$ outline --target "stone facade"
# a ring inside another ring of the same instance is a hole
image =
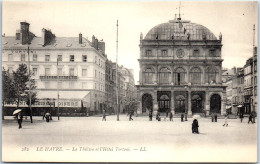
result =
[[[226,113],[225,112],[226,87],[222,85],[221,77],[222,65],[221,51],[222,43],[221,45],[222,35],[218,39],[205,27],[201,25],[182,20],[179,18],[166,23],[160,24],[151,29],[143,39],[142,33],[140,36],[140,59],[138,59],[140,67],[139,77],[139,84],[137,85],[137,89],[139,104],[138,113],[146,113],[150,110],[162,112],[167,112],[171,111],[176,114],[181,113],[193,114],[198,113],[210,114],[212,112],[222,114]]]
[[[44,108],[50,108],[45,99],[50,99],[57,109],[58,100],[57,88],[59,88],[59,105],[61,115],[68,115],[68,113],[80,113],[83,115],[90,113],[100,113],[104,107],[105,101],[105,62],[107,59],[104,50],[105,42],[100,42],[93,36],[91,41],[88,40],[81,35],[74,37],[56,37],[50,30],[42,29],[42,37],[37,37],[29,31],[29,23],[21,22],[21,29],[16,31],[16,36],[6,36],[2,37],[2,64],[5,69],[11,72],[16,70],[21,63],[28,64],[28,55],[29,53],[30,69],[33,74],[32,78],[36,80],[38,102],[32,106],[36,114]],[[6,107],[13,106],[9,104],[6,104]],[[21,107],[28,107],[25,105],[21,105]]]

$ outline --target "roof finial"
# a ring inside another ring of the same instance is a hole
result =
[[[179,1],[179,15],[178,20],[181,20],[180,11],[181,5],[181,1]]]

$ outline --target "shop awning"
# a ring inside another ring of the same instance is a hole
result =
[[[59,98],[62,99],[79,99],[81,100],[85,98],[89,93],[89,91],[59,91]],[[58,96],[57,91],[41,91],[37,93],[37,98],[40,99],[48,99],[46,98],[53,99],[57,99]]]

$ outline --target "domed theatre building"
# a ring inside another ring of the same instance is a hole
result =
[[[167,112],[171,111],[175,114],[186,113],[189,115],[195,114],[206,114],[208,115],[212,113],[224,114],[226,105],[224,100],[226,99],[226,87],[222,84],[221,77],[222,63],[223,59],[221,58],[222,38],[221,32],[218,38],[208,29],[202,25],[194,23],[178,18],[165,23],[160,24],[152,28],[144,38],[141,32],[140,39],[140,59],[138,59],[140,67],[139,79],[139,83],[137,86],[138,94],[138,98],[140,101],[138,112],[141,113],[148,113],[151,109],[154,113],[161,112]]]

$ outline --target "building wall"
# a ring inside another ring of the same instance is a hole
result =
[[[150,95],[153,106],[148,108],[153,108],[154,112],[158,110],[158,105],[160,108],[160,103],[166,103],[171,106],[166,105],[173,113],[175,110],[179,100],[176,100],[176,96],[182,95],[185,99],[185,112],[191,114],[194,107],[194,97],[196,94],[203,96],[203,101],[201,105],[202,110],[200,112],[204,111],[209,115],[211,108],[210,101],[212,95],[217,94],[221,99],[221,115],[226,111],[224,111],[226,95],[225,88],[222,84],[222,69],[221,48],[222,46],[221,41],[215,40],[209,40],[205,41],[201,40],[184,40],[185,36],[181,39],[172,40],[170,39],[158,39],[158,37],[153,39],[143,39],[142,34],[140,37],[140,59],[138,59],[140,67],[139,78],[139,84],[137,88],[139,104],[139,114],[148,110],[143,109],[143,96]],[[169,23],[156,26],[148,32],[164,30],[168,27],[171,32],[173,24]],[[161,94],[171,98],[163,101],[157,96]],[[164,36],[168,31],[164,33],[157,32],[157,36]],[[214,78],[212,78],[212,74],[214,74]]]
[[[32,44],[29,45],[30,69],[33,74],[32,78],[34,78],[37,86],[36,90],[38,94],[38,99],[55,98],[56,103],[57,105],[57,96],[52,94],[58,87],[62,94],[62,91],[69,91],[67,95],[61,95],[60,96],[60,103],[62,103],[62,97],[66,97],[66,99],[77,99],[80,101],[86,101],[83,106],[88,108],[88,112],[100,112],[104,106],[106,97],[105,96],[105,67],[106,57],[102,51],[98,47],[94,48],[91,43],[80,34],[79,37],[70,38],[56,37],[48,38],[56,40],[53,42],[49,41],[42,45],[44,38],[35,37],[31,40]],[[2,37],[3,43],[2,60],[2,64],[5,69],[9,69],[9,71],[15,71],[21,63],[28,64],[28,45],[19,43],[16,37]],[[60,54],[63,58],[59,61],[57,67],[57,59]],[[84,95],[85,92],[85,95],[90,94],[85,98],[78,95]],[[60,80],[57,80],[57,75],[59,71]],[[75,56],[72,62],[71,56]],[[102,44],[102,49],[104,49],[104,44]],[[77,107],[81,108],[80,103]],[[84,55],[86,58],[82,59]]]

